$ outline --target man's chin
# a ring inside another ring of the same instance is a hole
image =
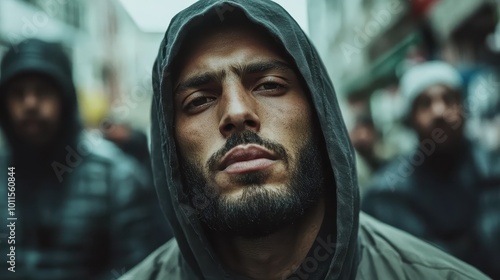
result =
[[[28,146],[32,148],[45,148],[51,146],[53,139],[48,137],[45,135],[34,134],[30,135],[25,135],[21,138],[21,142]]]
[[[213,178],[213,186],[218,186],[214,189],[218,189],[221,194],[245,189],[264,185],[268,181],[270,177],[273,177],[270,172],[262,171],[256,171],[258,172],[253,172],[238,174],[228,174],[224,172],[218,172]]]
[[[285,184],[269,184],[263,183],[265,184],[259,184],[245,185],[237,187],[233,187],[233,190],[229,191],[226,193],[221,193],[221,198],[228,201],[236,201],[249,193],[252,193],[252,195],[256,195],[259,193],[267,192],[270,193],[277,193],[282,192],[287,189]]]
[[[303,217],[305,210],[308,206],[304,205],[301,200],[289,187],[272,185],[262,185],[260,186],[249,186],[228,194],[220,194],[212,200],[209,206],[199,213],[200,219],[209,230],[223,235],[238,236],[249,238],[259,238],[267,236],[295,223]]]

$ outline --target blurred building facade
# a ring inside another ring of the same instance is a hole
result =
[[[431,58],[439,57],[457,66],[470,63],[476,63],[485,59],[488,51],[487,45],[495,31],[498,21],[499,1],[493,0],[460,1],[448,0],[421,0],[417,1],[395,0],[363,0],[343,1],[309,0],[308,4],[310,35],[321,54],[325,57],[325,63],[335,82],[339,85],[337,90],[344,96],[354,98],[371,94],[373,90],[388,85],[397,78],[399,65],[408,57],[416,59],[420,56]]]

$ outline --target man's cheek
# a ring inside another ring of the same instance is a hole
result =
[[[199,167],[203,167],[207,161],[209,156],[206,148],[208,143],[202,140],[198,141],[181,140],[181,142],[178,142],[179,148],[181,152],[181,156],[186,160],[194,164]]]
[[[11,120],[13,123],[17,123],[19,120],[19,116],[21,115],[20,110],[19,110],[13,105],[8,105],[10,106],[8,112],[9,112],[9,116]]]

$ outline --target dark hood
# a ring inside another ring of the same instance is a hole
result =
[[[170,223],[183,256],[193,271],[203,279],[224,279],[225,272],[217,260],[213,252],[191,205],[183,191],[174,137],[173,81],[169,70],[180,50],[182,42],[186,39],[194,26],[211,21],[223,21],[224,15],[236,10],[240,11],[252,22],[268,31],[284,48],[295,62],[298,70],[308,87],[324,137],[336,184],[337,246],[328,279],[354,279],[356,268],[356,255],[359,212],[359,198],[356,175],[354,153],[346,130],[333,86],[326,70],[315,48],[291,16],[281,7],[272,1],[258,0],[201,0],[179,13],[173,18],[162,42],[153,70],[153,79],[154,97],[152,107],[152,161],[156,186],[162,208]]]
[[[62,94],[62,118],[59,134],[53,146],[58,151],[53,151],[53,156],[49,159],[44,159],[50,162],[60,156],[64,156],[64,150],[67,145],[74,145],[82,127],[79,115],[76,92],[72,76],[71,62],[60,44],[56,43],[46,42],[36,39],[28,39],[10,47],[2,59],[0,71],[0,104],[3,108],[0,111],[0,125],[5,135],[12,150],[13,156],[18,160],[33,160],[27,147],[20,145],[13,133],[11,125],[8,120],[7,111],[5,107],[5,89],[7,84],[14,78],[21,74],[28,73],[39,73],[44,75],[51,79],[60,90]]]

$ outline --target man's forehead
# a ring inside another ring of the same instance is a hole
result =
[[[194,28],[185,36],[186,40],[181,45],[180,50],[172,64],[171,71],[174,75],[174,77],[178,78],[182,69],[188,64],[192,63],[194,58],[202,57],[206,63],[211,60],[225,59],[229,51],[239,51],[241,56],[245,55],[243,49],[250,53],[245,57],[241,57],[237,64],[243,65],[251,63],[252,61],[267,60],[280,60],[291,65],[294,64],[282,46],[269,32],[255,24],[245,21],[234,24],[222,24],[205,27],[201,29]],[[254,49],[248,48],[249,45],[253,45]],[[242,40],[249,44],[241,44]]]
[[[435,84],[426,88],[419,96],[420,97],[438,98],[446,94],[458,94],[459,92],[458,90],[450,87],[444,84]]]

